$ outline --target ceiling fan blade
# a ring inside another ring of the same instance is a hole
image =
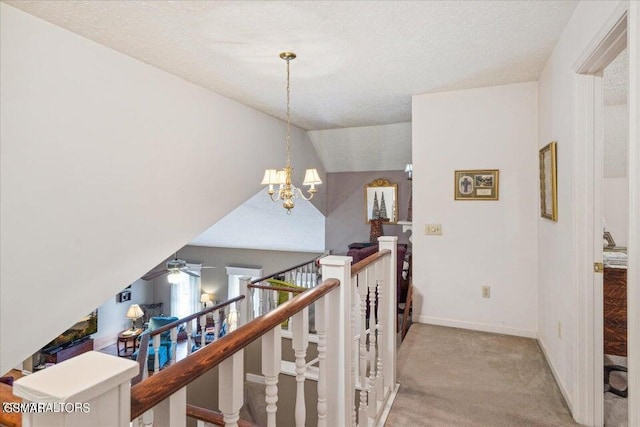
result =
[[[168,273],[170,271],[166,269],[161,269],[163,270],[158,270],[152,271],[147,273],[141,277],[144,280],[149,281]]]
[[[181,271],[193,277],[199,277],[201,276],[190,271],[185,269]]]
[[[213,266],[203,266],[199,268],[202,269],[214,269],[218,267]]]

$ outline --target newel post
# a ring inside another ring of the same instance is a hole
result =
[[[378,238],[380,250],[391,250],[389,261],[384,263],[387,267],[385,272],[386,276],[384,281],[382,290],[383,294],[383,315],[382,319],[383,325],[383,343],[378,343],[382,346],[383,352],[383,385],[391,390],[395,389],[396,381],[396,333],[397,311],[397,242],[398,238],[395,236],[383,236]]]
[[[102,426],[127,427],[130,425],[131,391],[130,380],[138,374],[139,368],[138,363],[129,359],[120,358],[98,352],[91,351],[31,375],[20,378],[13,384],[13,394],[24,399],[24,403],[33,402],[28,412],[23,411],[22,425],[31,427]]]
[[[337,256],[327,256],[320,260],[323,281],[332,278],[340,280],[340,286],[325,297],[328,311],[333,314],[327,318],[326,363],[326,382],[331,388],[331,392],[327,396],[327,410],[326,425],[333,426],[351,426],[351,415],[354,399],[354,386],[351,373],[352,345],[353,339],[351,331],[350,309],[351,305],[351,257]]]

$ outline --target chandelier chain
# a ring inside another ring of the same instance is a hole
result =
[[[286,135],[286,166],[289,167],[291,166],[290,159],[291,142],[290,141],[290,59],[286,58],[287,68],[287,88],[286,86],[287,98],[286,100],[287,104],[287,108],[286,112],[287,116]]]

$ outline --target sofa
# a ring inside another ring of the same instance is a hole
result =
[[[162,332],[160,336],[160,346],[158,350],[159,368],[164,367],[172,357],[173,346],[171,341],[170,334],[170,330]],[[151,332],[175,321],[180,320],[176,317],[155,316],[150,318],[148,328],[140,335],[139,339],[144,342],[142,339],[145,334],[150,335]],[[155,350],[153,346],[152,337],[148,337],[149,344],[147,350],[148,370],[153,372],[155,363]],[[132,354],[133,360],[137,360],[140,349]]]
[[[397,302],[400,303],[405,301],[409,282],[408,275],[406,278],[403,274],[403,270],[405,265],[405,259],[407,256],[408,249],[406,244],[397,244]],[[370,256],[379,250],[378,244],[372,244],[367,246],[360,244],[349,245],[351,246],[346,256],[353,257],[352,264],[354,264]]]

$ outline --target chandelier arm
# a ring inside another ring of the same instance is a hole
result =
[[[305,196],[301,189],[297,187],[293,187],[295,188],[294,192],[297,192],[297,197],[301,197],[303,199],[307,201],[311,200],[313,198],[316,191],[306,191],[309,193],[309,197],[305,197]]]

